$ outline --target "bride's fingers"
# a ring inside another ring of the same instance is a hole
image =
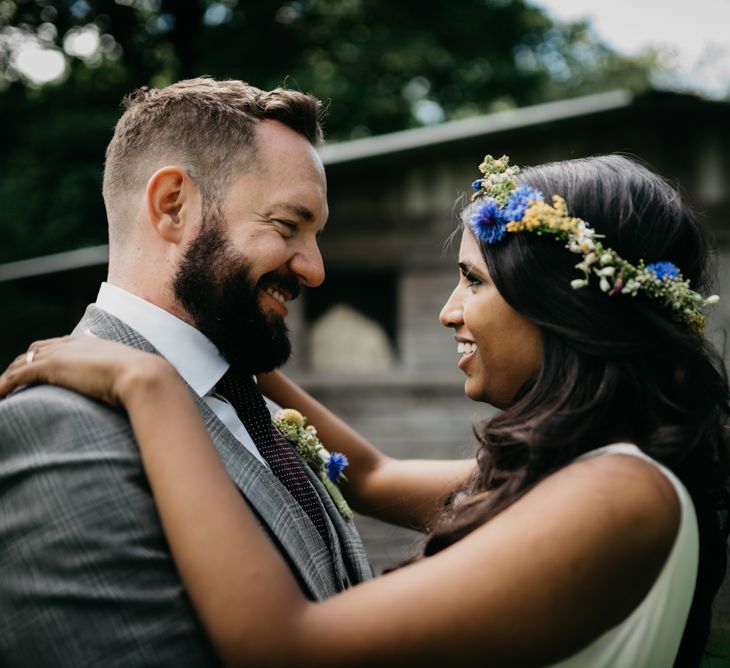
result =
[[[29,345],[28,349],[15,358],[0,377],[0,397],[4,396],[17,387],[35,382],[39,377],[42,370],[38,367],[41,360],[47,357],[48,353],[59,345],[69,341],[72,337],[65,336],[35,341]]]
[[[8,365],[8,369],[25,364],[27,363],[26,359],[27,353],[25,352],[20,355],[19,355],[12,361],[10,365]]]
[[[32,343],[27,350],[16,357],[7,368],[6,372],[12,369],[31,363],[37,359],[39,354],[43,348],[47,347],[51,343],[62,339],[58,338],[39,341]]]
[[[70,339],[71,337],[65,336],[63,337],[58,337],[36,341],[30,344],[25,352],[18,355],[8,368],[25,364],[29,364],[37,360],[39,354],[45,349],[53,345]]]
[[[93,335],[82,335],[37,341],[30,345],[27,352],[17,357],[0,378],[0,397],[5,396],[17,387],[40,382],[58,385],[95,397],[113,405],[119,404],[118,390],[128,377],[137,377],[130,370],[142,370],[146,373],[160,373],[167,374],[167,370],[160,366],[157,358],[149,353],[135,350],[120,343],[107,341]],[[151,358],[156,360],[154,366],[149,367]]]
[[[38,352],[34,349],[29,349],[29,350],[16,357],[6,369],[4,373],[6,373],[13,370],[27,365],[37,360],[37,356]],[[31,355],[30,353],[34,353]]]
[[[60,337],[56,337],[35,341],[29,345],[26,354],[26,358],[30,357],[29,362],[32,362],[41,351],[47,348],[72,341],[74,337],[67,335]]]
[[[16,388],[22,385],[28,385],[38,381],[42,374],[45,366],[42,362],[34,362],[29,364],[24,362],[19,364],[13,363],[0,377],[0,398],[4,397]]]

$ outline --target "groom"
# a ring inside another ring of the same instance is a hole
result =
[[[241,82],[198,78],[157,90],[140,90],[125,101],[126,109],[107,148],[103,192],[109,222],[110,254],[108,278],[76,329],[166,356],[188,384],[227,470],[312,599],[321,599],[370,577],[370,569],[355,527],[340,516],[316,477],[307,468],[278,460],[253,418],[229,396],[238,379],[281,366],[291,353],[285,325],[286,303],[297,296],[301,288],[320,285],[325,275],[316,239],[328,217],[324,169],[315,149],[321,138],[317,100],[305,94],[281,89],[265,92]],[[0,663],[5,666],[204,666],[218,664],[181,584],[165,540],[126,414],[58,387],[40,385],[18,393],[0,403],[0,541],[2,545],[0,588]]]

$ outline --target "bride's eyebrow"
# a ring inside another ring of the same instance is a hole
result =
[[[461,272],[464,276],[468,276],[476,274],[479,275],[478,271],[474,272],[474,265],[470,263],[462,262],[458,262],[458,266]]]

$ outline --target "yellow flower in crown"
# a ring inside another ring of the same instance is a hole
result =
[[[528,232],[540,235],[549,234],[564,242],[568,251],[584,256],[576,268],[583,272],[583,277],[571,281],[571,287],[578,289],[588,286],[592,277],[597,277],[600,290],[610,296],[620,294],[635,296],[641,293],[661,301],[669,310],[674,319],[687,325],[694,331],[700,333],[704,330],[705,320],[702,308],[716,303],[720,299],[716,294],[706,298],[691,289],[677,266],[664,260],[646,264],[643,259],[635,266],[620,257],[613,249],[603,246],[593,228],[585,221],[569,215],[567,203],[560,196],[553,196],[552,205],[545,201],[542,193],[526,184],[518,185],[515,178],[520,168],[510,164],[507,155],[497,159],[488,154],[478,168],[483,176],[472,183],[474,204],[471,208],[467,222],[477,239],[488,245],[500,243],[510,234]]]

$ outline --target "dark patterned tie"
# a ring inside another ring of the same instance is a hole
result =
[[[316,492],[312,486],[301,461],[272,422],[271,416],[260,390],[251,376],[236,374],[229,369],[216,386],[216,391],[232,405],[261,454],[270,466],[272,471],[297,501],[312,521],[327,545],[329,546],[329,537],[321,504]]]

